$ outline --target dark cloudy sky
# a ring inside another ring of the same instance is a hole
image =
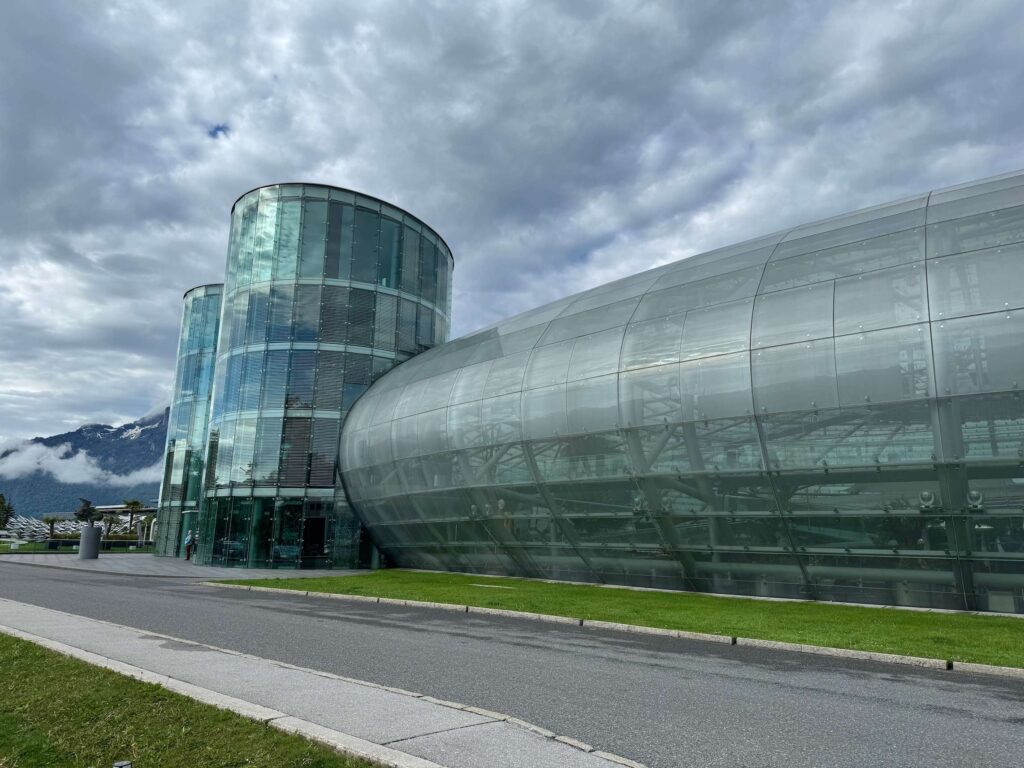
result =
[[[1024,167],[1024,5],[1018,1],[825,2],[425,2],[63,2],[15,0],[5,4],[0,36],[0,441],[64,431],[86,422],[121,423],[169,402],[182,293],[195,284],[222,280],[230,204],[242,191],[274,181],[309,180],[353,187],[401,204],[440,230],[455,252],[454,332],[463,334],[520,310],[655,265],[782,227],[942,186]]]

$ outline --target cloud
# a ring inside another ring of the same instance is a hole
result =
[[[169,399],[182,295],[190,286],[223,280],[230,205],[239,194],[261,184],[298,178],[348,186],[391,200],[435,226],[455,251],[453,333],[466,333],[543,302],[697,252],[833,214],[1024,166],[1024,101],[1009,97],[1024,78],[1019,42],[1024,6],[1015,2],[693,3],[380,2],[347,9],[329,1],[167,4],[143,1],[100,5],[20,3],[7,10],[0,34],[0,175],[9,191],[0,212],[0,440],[65,431],[85,422],[125,422]]]
[[[38,472],[48,474],[59,482],[67,484],[93,484],[113,486],[132,486],[141,483],[160,482],[163,461],[158,462],[152,466],[121,475],[102,469],[95,460],[84,451],[72,452],[69,444],[51,447],[36,443],[25,443],[8,449],[0,460],[0,478],[9,479],[21,478]]]

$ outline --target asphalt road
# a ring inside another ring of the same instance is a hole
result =
[[[1019,766],[1024,758],[1024,681],[642,636],[479,615],[217,589],[177,580],[100,575],[0,563],[0,597],[101,619],[508,713],[656,768],[682,766],[958,766]]]

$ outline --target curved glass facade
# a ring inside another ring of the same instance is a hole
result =
[[[175,556],[183,554],[183,532],[195,527],[197,510],[200,502],[208,424],[223,286],[217,284],[194,287],[183,296],[184,308],[179,340],[174,387],[169,415],[164,470],[157,515],[155,554],[162,556]]]
[[[415,354],[445,340],[449,322],[452,257],[443,240],[419,220],[375,198],[328,186],[291,184],[262,187],[243,195],[233,206],[220,339],[218,349],[198,558],[201,562],[266,567],[316,567],[350,562],[359,544],[359,528],[342,496],[334,493],[340,423],[351,406],[376,377]]]
[[[1017,173],[823,221],[693,257],[566,298],[425,353],[380,379],[353,408],[342,435],[340,460],[349,499],[387,559],[399,566],[535,576],[728,593],[1018,612],[1024,610],[1024,268],[1024,175]]]

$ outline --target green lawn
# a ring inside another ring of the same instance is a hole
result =
[[[336,577],[293,579],[233,580],[228,583],[273,587],[293,590],[375,596],[498,608],[743,637],[1017,667],[1024,667],[1024,619],[964,614],[931,613],[817,603],[764,601],[686,593],[649,592],[515,579],[382,569],[370,574]]]
[[[372,768],[368,762],[346,758],[325,747],[194,701],[152,684],[145,684],[67,657],[0,633],[0,768],[30,768],[111,766],[116,760],[128,760],[146,768],[178,768],[182,766],[268,768]]]

